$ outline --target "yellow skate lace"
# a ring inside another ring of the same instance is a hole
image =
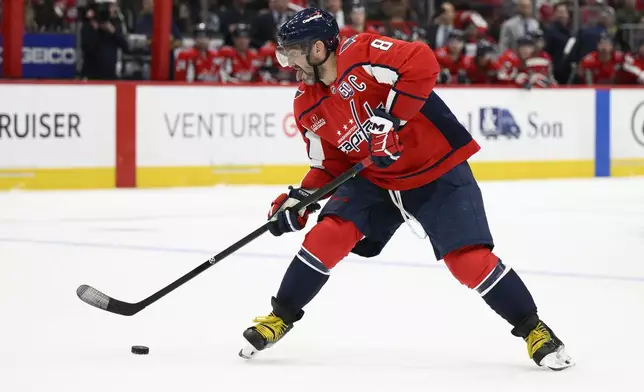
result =
[[[279,339],[283,334],[288,327],[280,317],[270,314],[271,315],[256,317],[253,322],[258,323],[254,328],[269,342],[273,343]]]
[[[531,331],[527,338],[527,346],[529,357],[532,358],[535,353],[545,344],[552,339],[552,338],[548,330],[543,325],[540,321],[537,326]]]

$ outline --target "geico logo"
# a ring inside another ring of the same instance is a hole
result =
[[[61,64],[75,64],[76,60],[76,52],[74,48],[60,48],[54,47],[50,48],[44,47],[24,47],[23,49],[22,64],[52,64],[56,65]],[[3,51],[0,47],[0,62],[1,64],[3,59],[1,55]]]

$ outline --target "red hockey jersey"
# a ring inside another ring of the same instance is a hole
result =
[[[486,64],[482,66],[476,63],[476,56],[468,56],[463,59],[463,67],[467,80],[472,84],[489,84],[496,83],[501,66],[496,60],[490,59]]]
[[[329,87],[319,83],[311,86],[301,83],[294,98],[294,113],[297,125],[306,143],[312,167],[302,182],[302,187],[312,189],[319,188],[351,166],[369,156],[368,136],[365,130],[374,108],[382,107],[404,123],[398,134],[405,149],[400,159],[388,168],[369,167],[359,174],[382,188],[393,190],[406,190],[418,187],[433,181],[473,155],[480,147],[433,90],[439,71],[439,65],[431,49],[425,44],[418,42],[407,42],[370,34],[360,34],[343,41],[337,51],[337,78]]]
[[[644,84],[644,57],[638,56],[636,55],[626,54],[624,59],[623,68],[623,74],[620,81],[625,84]]]
[[[442,47],[436,50],[435,55],[440,66],[441,70],[449,70],[450,75],[451,79],[450,83],[456,83],[459,72],[465,72],[465,65],[464,63],[466,56],[459,52],[457,57],[455,58],[451,55],[447,47]]]
[[[499,81],[506,84],[513,84],[522,87],[539,87],[543,88],[548,87],[554,84],[554,80],[549,77],[549,62],[542,57],[532,56],[523,61],[513,50],[508,50],[500,56],[498,61],[501,66],[498,76]]]
[[[182,81],[219,81],[218,66],[218,61],[217,52],[209,49],[205,51],[198,50],[194,48],[190,48],[179,53],[175,65],[175,80]]]
[[[262,59],[255,49],[250,48],[244,53],[239,52],[235,48],[228,46],[224,46],[219,50],[218,55],[221,66],[222,81],[243,82],[257,81],[260,77],[259,70],[262,66]]]
[[[580,77],[588,84],[614,84],[624,61],[623,53],[619,51],[613,51],[611,57],[606,61],[600,61],[597,51],[594,51],[584,57],[580,63],[579,68]]]

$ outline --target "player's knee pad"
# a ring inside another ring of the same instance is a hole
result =
[[[311,229],[307,234],[303,243],[301,252],[306,256],[310,255],[315,260],[322,263],[327,269],[331,269],[339,262],[348,255],[356,244],[363,236],[357,228],[352,222],[344,220],[336,216],[326,216]]]
[[[482,246],[469,246],[454,251],[444,256],[444,260],[448,268],[456,279],[468,287],[472,289],[476,288],[489,278],[500,262],[499,258],[493,254],[489,248]]]

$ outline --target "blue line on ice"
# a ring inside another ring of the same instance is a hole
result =
[[[203,249],[123,244],[90,242],[80,242],[61,240],[50,240],[15,238],[4,238],[0,237],[0,242],[11,243],[22,243],[26,244],[97,248],[173,253],[200,254],[210,256],[215,255],[218,251]],[[639,282],[644,282],[644,277],[640,276],[624,276],[580,273],[574,272],[564,272],[529,270],[522,269],[517,271],[523,274],[567,278]],[[441,269],[446,268],[443,263],[434,263],[429,261],[426,263],[411,263],[402,261],[388,260],[383,260],[348,257],[343,262],[391,267],[422,268],[426,268]],[[282,259],[291,259],[294,255],[245,252],[236,252],[233,256],[249,258]]]

